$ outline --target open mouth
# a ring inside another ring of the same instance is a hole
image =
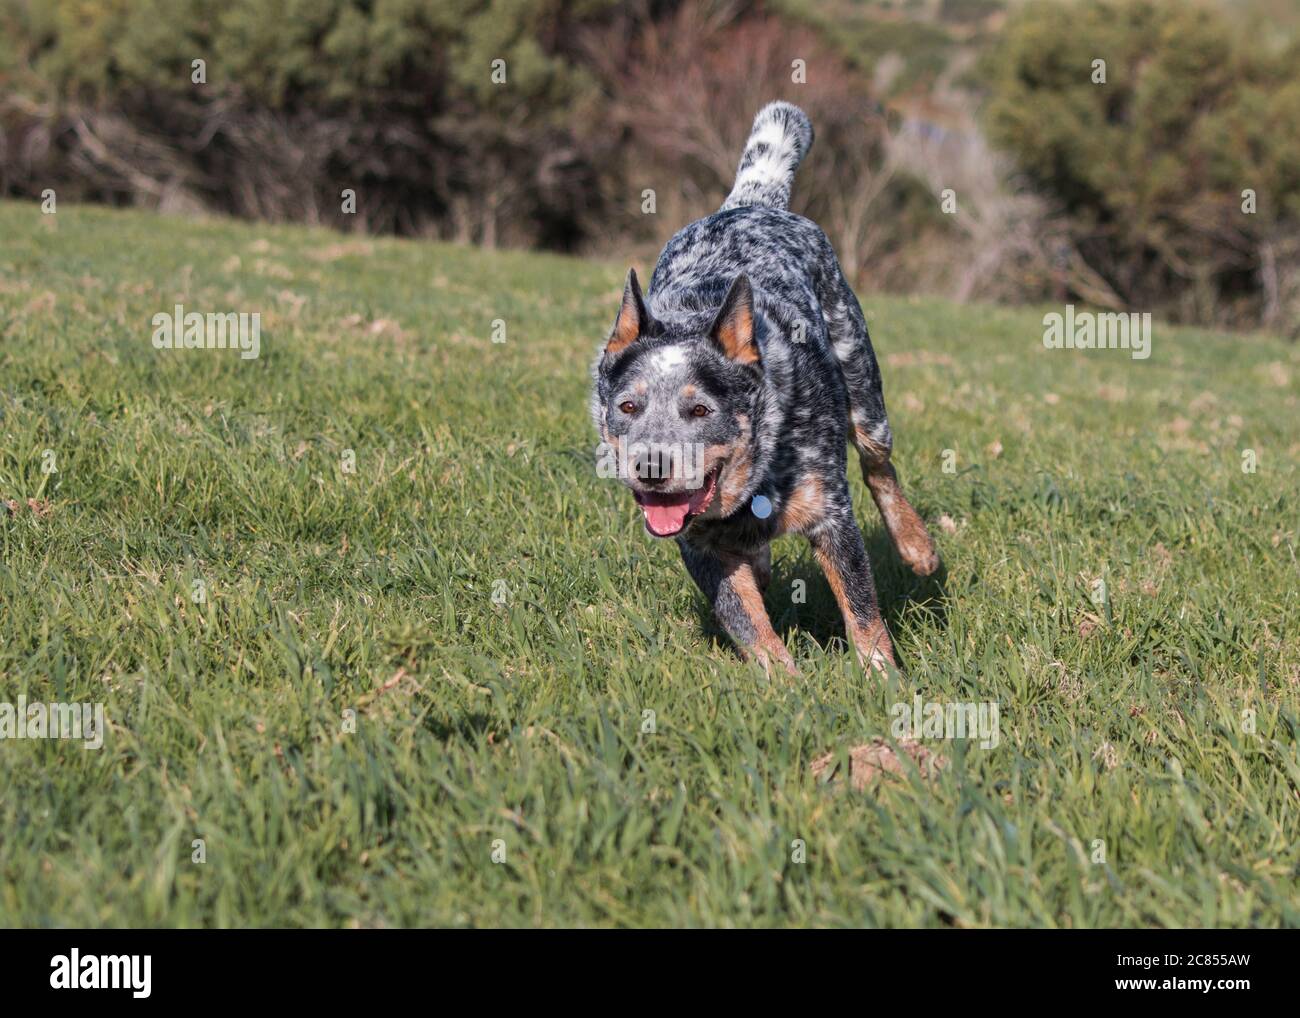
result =
[[[633,491],[634,496],[644,513],[646,527],[655,537],[671,537],[682,531],[691,518],[707,510],[715,494],[718,470],[708,474],[700,488],[690,491],[663,493]]]

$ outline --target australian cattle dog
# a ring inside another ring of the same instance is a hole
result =
[[[863,537],[853,513],[846,471],[847,443],[856,448],[865,480],[899,556],[919,576],[933,573],[940,563],[925,525],[902,492],[890,460],[892,444],[878,366],[861,309],[821,228],[787,209],[795,171],[813,143],[812,125],[801,109],[776,101],[759,111],[741,158],[733,190],[717,212],[680,230],[663,249],[644,296],[634,270],[629,271],[617,319],[593,366],[592,414],[608,454],[627,467],[619,473],[634,495],[652,536],[677,539],[686,568],[708,598],[720,623],[748,656],[795,671],[793,658],[770,623],[761,596],[771,575],[770,541],[785,532],[806,535],[842,612],[847,632],[863,661],[880,670],[895,663],[891,640],[882,621]]]

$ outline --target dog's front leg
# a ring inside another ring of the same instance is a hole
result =
[[[762,555],[715,554],[694,547],[680,539],[679,546],[688,571],[712,605],[716,618],[747,658],[757,659],[769,671],[773,660],[779,662],[791,674],[797,674],[797,669],[790,653],[773,628],[763,602],[758,573]]]
[[[847,633],[852,641],[862,664],[882,673],[890,666],[897,667],[890,638],[879,611],[873,578],[862,535],[849,509],[828,517],[809,537],[815,556],[824,573],[842,612]]]

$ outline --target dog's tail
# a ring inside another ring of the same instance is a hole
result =
[[[812,145],[814,136],[811,121],[801,109],[783,100],[767,104],[756,116],[742,155],[734,185],[721,210],[757,205],[781,209],[788,208],[793,177],[800,163]]]

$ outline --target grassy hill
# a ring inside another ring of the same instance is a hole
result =
[[[874,297],[864,300],[884,368],[900,474],[941,545],[947,578],[921,585],[897,563],[857,479],[855,493],[904,677],[864,675],[845,643],[833,599],[801,540],[782,539],[767,604],[804,674],[767,678],[718,642],[671,543],[653,543],[622,488],[596,477],[586,402],[588,358],[612,318],[625,265],[84,208],[0,205],[0,500],[0,700],[103,702],[109,726],[102,750],[55,740],[0,741],[0,923],[58,925],[759,924],[1300,925],[1297,724],[1300,683],[1297,529],[1300,350],[1269,337],[1155,328],[1152,356],[1043,349],[1041,313]],[[930,781],[911,771],[860,790],[812,776],[811,761],[890,735],[891,706],[925,700],[997,702],[1000,746],[929,742],[948,764]],[[199,311],[261,311],[261,355],[153,349],[151,316],[178,303]]]

